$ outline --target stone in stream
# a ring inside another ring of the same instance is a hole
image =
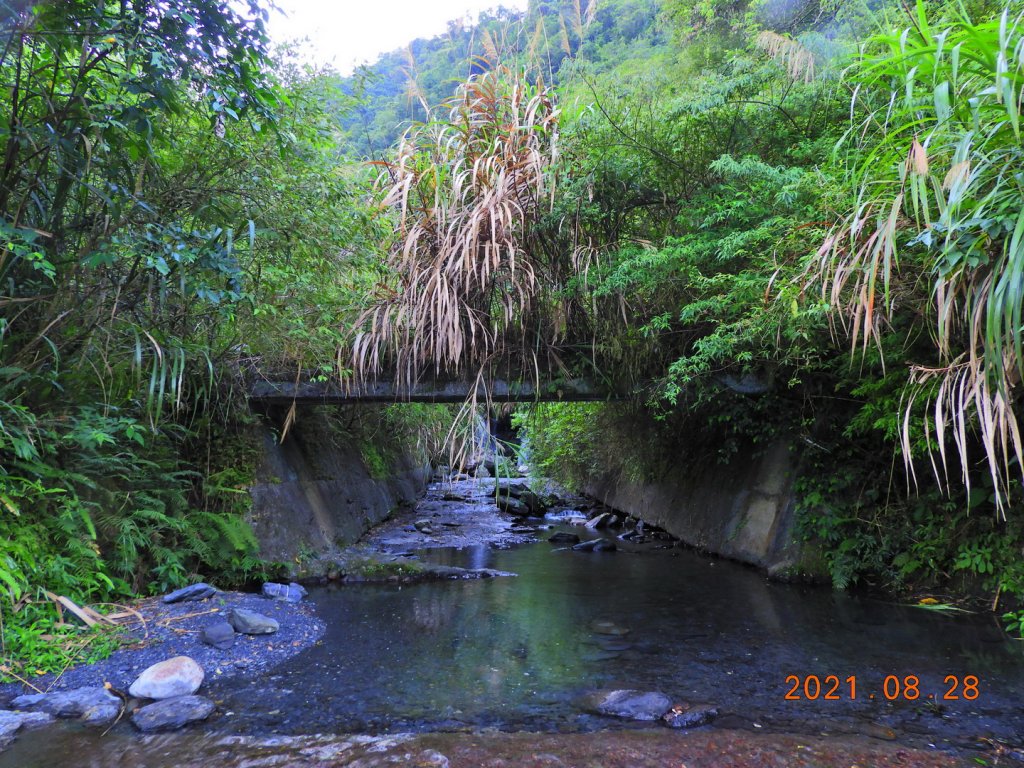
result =
[[[624,689],[622,690],[598,691],[587,698],[587,709],[598,714],[632,720],[653,721],[659,720],[672,706],[672,700],[662,692]]]
[[[523,495],[530,492],[528,486],[522,483],[503,483],[499,481],[498,484],[498,490],[499,494],[507,495],[517,499]]]
[[[575,534],[563,532],[557,532],[547,539],[549,542],[559,544],[569,544],[574,545],[580,543],[580,537]]]
[[[269,598],[283,600],[294,603],[300,602],[308,593],[304,587],[297,583],[293,582],[287,585],[278,583],[267,582],[262,585],[262,596]]]
[[[232,648],[235,642],[236,634],[231,624],[225,620],[217,620],[208,624],[203,628],[200,639],[204,643],[220,650],[226,650]]]
[[[597,515],[591,519],[585,524],[587,528],[596,529],[610,527],[612,524],[612,519],[617,517],[609,512],[604,512]]]
[[[530,508],[524,503],[517,499],[509,495],[502,494],[497,497],[496,502],[496,506],[502,511],[517,517],[529,517],[531,514]]]
[[[186,656],[179,656],[151,665],[129,687],[129,694],[135,697],[153,699],[166,699],[191,695],[200,688],[204,678],[204,671],[198,663]]]
[[[228,615],[228,620],[233,628],[239,633],[253,635],[271,634],[278,631],[280,626],[278,621],[257,612],[239,608],[232,608]]]
[[[620,637],[629,634],[631,630],[629,628],[623,627],[610,620],[594,620],[590,626],[591,630],[598,634]]]
[[[429,535],[434,533],[434,531],[430,520],[425,519],[421,519],[414,522],[414,529],[422,533]]]
[[[143,732],[168,731],[179,729],[191,723],[207,719],[215,710],[214,702],[204,697],[191,695],[165,699],[143,707],[135,711],[131,718],[136,727]]]
[[[898,734],[892,728],[880,723],[871,722],[862,724],[858,727],[858,732],[869,737],[886,741],[892,741],[897,739]]]
[[[42,712],[60,718],[73,718],[92,725],[103,725],[114,721],[119,715],[121,708],[121,700],[102,687],[96,686],[45,694],[22,695],[13,699],[10,705],[13,709],[34,712]]]
[[[179,602],[197,601],[205,599],[216,594],[218,590],[205,582],[200,582],[174,591],[162,597],[162,601],[169,604]]]
[[[44,712],[18,712],[6,710],[0,710],[0,749],[5,748],[13,741],[17,732],[22,728],[31,728],[43,726],[53,722],[53,716]]]
[[[541,498],[535,493],[529,490],[519,495],[518,500],[527,507],[531,514],[536,515],[542,515],[547,508],[547,506]]]
[[[694,728],[710,724],[718,715],[718,710],[713,707],[705,706],[697,707],[675,706],[662,716],[662,720],[668,727],[680,729]]]
[[[617,550],[617,546],[613,542],[602,539],[593,539],[576,544],[571,548],[575,551],[592,552],[613,552]]]

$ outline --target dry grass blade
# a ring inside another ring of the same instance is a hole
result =
[[[755,40],[757,46],[762,50],[772,59],[782,64],[791,79],[810,83],[815,77],[815,60],[813,54],[798,41],[790,37],[767,30],[760,33]]]
[[[996,511],[1005,515],[1009,490],[1024,474],[1019,417],[1024,356],[1024,203],[1008,169],[1018,167],[1022,148],[1017,80],[1006,75],[1024,69],[1024,33],[1005,11],[1001,19],[977,24],[960,15],[938,31],[929,29],[922,10],[911,27],[873,38],[847,75],[855,84],[848,141],[856,143],[851,174],[857,202],[824,241],[809,269],[806,282],[817,282],[835,312],[835,324],[863,351],[872,336],[880,347],[882,328],[916,322],[915,317],[933,317],[934,358],[912,367],[902,421],[902,454],[910,472],[921,423],[909,413],[914,406],[925,409],[923,439],[941,484],[956,463],[961,483],[968,489],[986,475],[994,490]],[[791,66],[796,55],[790,40],[767,34],[758,39],[762,49]]]

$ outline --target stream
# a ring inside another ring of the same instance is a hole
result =
[[[322,642],[275,669],[266,680],[211,680],[205,688],[224,716],[167,740],[239,735],[469,731],[490,728],[506,731],[585,732],[608,729],[664,728],[657,724],[616,720],[587,713],[580,700],[592,690],[624,688],[664,692],[678,702],[713,705],[720,713],[712,728],[804,734],[860,734],[917,747],[972,751],[998,742],[1018,746],[1024,741],[1024,644],[1008,640],[992,617],[942,614],[812,587],[773,583],[757,570],[660,542],[653,547],[622,548],[616,552],[577,552],[545,541],[556,530],[580,533],[580,528],[549,519],[529,542],[418,549],[412,555],[425,562],[514,572],[515,577],[392,585],[334,585],[312,589],[308,598],[329,627]],[[101,749],[96,732],[63,729],[24,734],[0,759],[0,767],[59,765],[68,751]],[[479,503],[441,500],[436,488],[426,502],[447,514],[479,515]],[[106,748],[138,738],[129,723],[120,723],[106,738]]]

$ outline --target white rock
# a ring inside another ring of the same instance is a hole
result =
[[[146,669],[129,688],[129,693],[134,697],[154,699],[165,699],[180,696],[192,695],[198,690],[204,679],[204,672],[197,662],[187,656],[179,656],[155,664]]]

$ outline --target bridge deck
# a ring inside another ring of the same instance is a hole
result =
[[[249,401],[272,404],[288,404],[295,402],[313,404],[378,403],[410,402],[421,403],[460,403],[465,401],[470,393],[471,384],[467,382],[426,382],[415,385],[411,391],[397,388],[393,382],[379,382],[358,386],[342,387],[335,383],[260,381],[250,386]],[[486,391],[483,386],[477,389],[477,399],[482,402],[488,397],[494,402],[520,402],[553,401],[579,402],[613,400],[621,396],[584,379],[573,379],[551,383],[543,381],[538,389],[533,382],[514,382],[495,380],[488,382]]]

